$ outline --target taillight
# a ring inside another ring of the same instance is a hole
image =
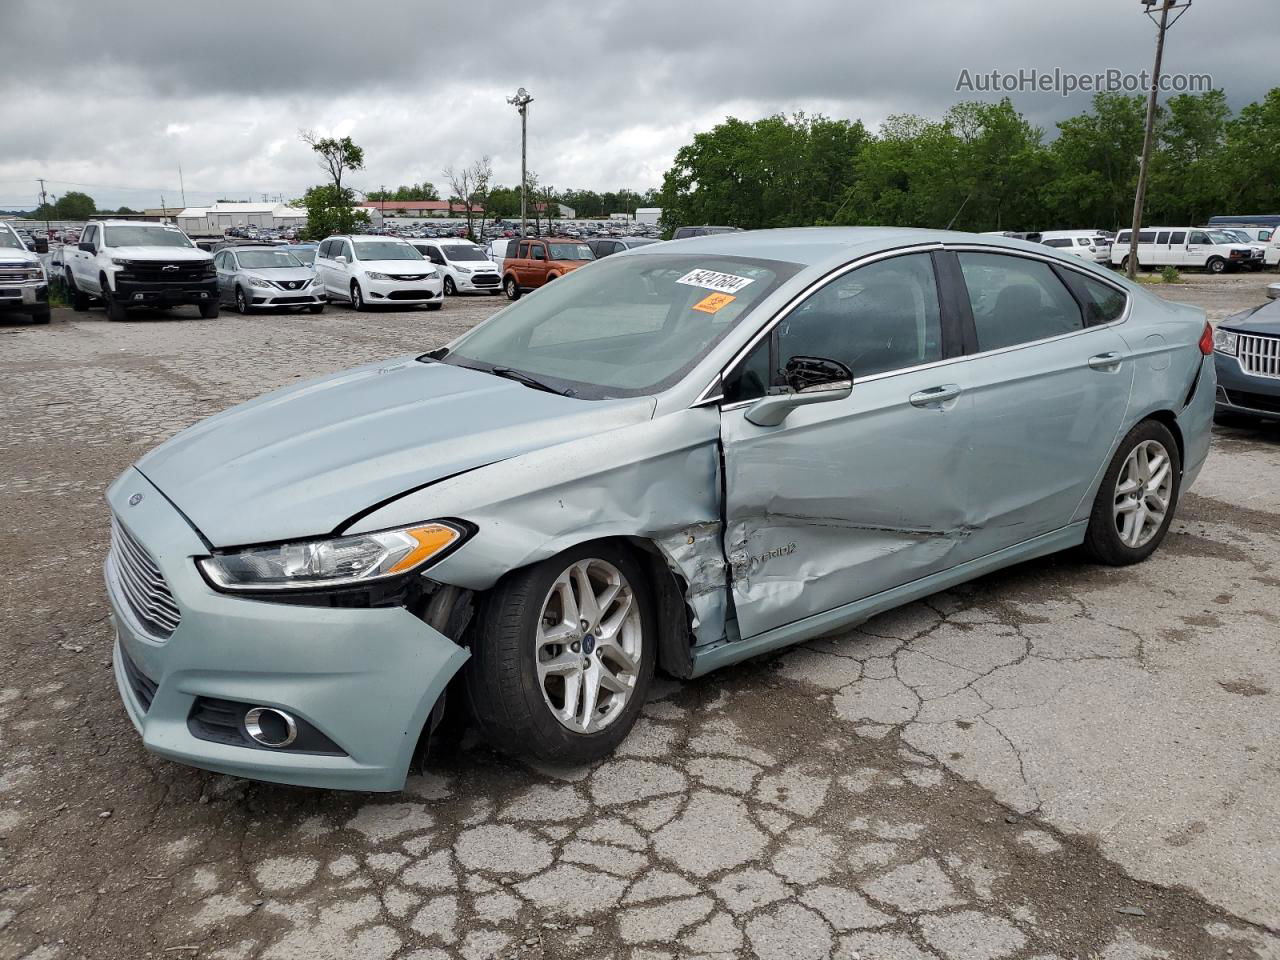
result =
[[[1210,323],[1206,322],[1202,336],[1199,341],[1199,348],[1202,355],[1207,356],[1212,355],[1214,342],[1213,329]]]

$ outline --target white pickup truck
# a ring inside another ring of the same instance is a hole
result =
[[[211,254],[198,248],[179,228],[163,223],[116,220],[92,220],[85,226],[76,245],[68,244],[63,253],[65,279],[74,310],[87,310],[91,297],[103,300],[110,320],[123,320],[129,308],[197,305],[203,318],[216,318],[219,313],[217,278]]]
[[[47,277],[39,256],[27,248],[21,237],[8,223],[0,222],[0,314],[11,311],[27,313],[35,323],[50,323],[50,310]]]

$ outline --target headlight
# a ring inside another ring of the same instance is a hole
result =
[[[467,275],[471,273],[471,269],[459,266],[453,266],[455,271],[460,274]]]
[[[130,260],[123,258],[118,258],[114,257],[110,260],[112,264],[118,266],[128,266],[132,263]]]
[[[261,288],[269,288],[273,285],[269,281],[256,277],[247,277],[250,286]]]
[[[1219,328],[1214,330],[1213,339],[1214,351],[1233,356],[1237,355],[1238,338],[1238,334],[1227,330],[1223,330]]]
[[[378,272],[366,271],[366,277],[371,280],[384,281],[392,279],[389,275]]]
[[[204,263],[203,270],[203,276],[207,278],[210,277],[216,277],[216,266],[211,260]]]
[[[426,279],[436,279],[439,277],[439,273],[435,269],[431,269],[424,275]]]
[[[257,591],[337,587],[384,579],[413,571],[464,537],[462,529],[449,524],[434,522],[412,527],[322,540],[287,543],[274,546],[218,553],[198,561],[200,568],[215,585],[230,591]]]

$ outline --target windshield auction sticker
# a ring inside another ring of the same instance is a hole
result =
[[[735,294],[753,281],[753,279],[704,269],[698,269],[690,272],[676,281],[678,283],[710,289],[719,292],[729,294]]]
[[[736,297],[727,294],[717,293],[712,293],[696,304],[691,309],[710,314],[714,314],[734,301]]]

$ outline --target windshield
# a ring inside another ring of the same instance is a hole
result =
[[[0,224],[0,248],[10,248],[25,249],[25,246],[15,232],[6,224]]]
[[[294,249],[290,247],[289,252],[304,265],[309,266],[314,264],[317,248]]]
[[[301,262],[288,252],[281,250],[242,250],[236,254],[241,267],[247,269],[297,268],[302,266]]]
[[[1215,244],[1231,244],[1237,242],[1231,237],[1220,231],[1209,231],[1210,240]]]
[[[423,260],[422,256],[413,246],[406,242],[384,241],[355,241],[354,245],[356,259],[366,261],[389,260]]]
[[[113,225],[104,227],[103,245],[116,247],[133,246],[153,246],[190,248],[193,246],[189,240],[177,227],[158,224],[138,224],[134,225]]]
[[[595,260],[594,254],[586,243],[549,243],[549,259],[562,261],[577,260]]]
[[[596,399],[652,394],[675,384],[765,297],[802,268],[798,265],[769,260],[684,254],[610,257],[540,288],[536,295],[519,301],[461,337],[443,358],[445,362],[487,370],[495,366],[513,368],[581,398]]]
[[[483,250],[476,246],[459,244],[445,244],[440,247],[449,261],[483,261],[488,259]]]

